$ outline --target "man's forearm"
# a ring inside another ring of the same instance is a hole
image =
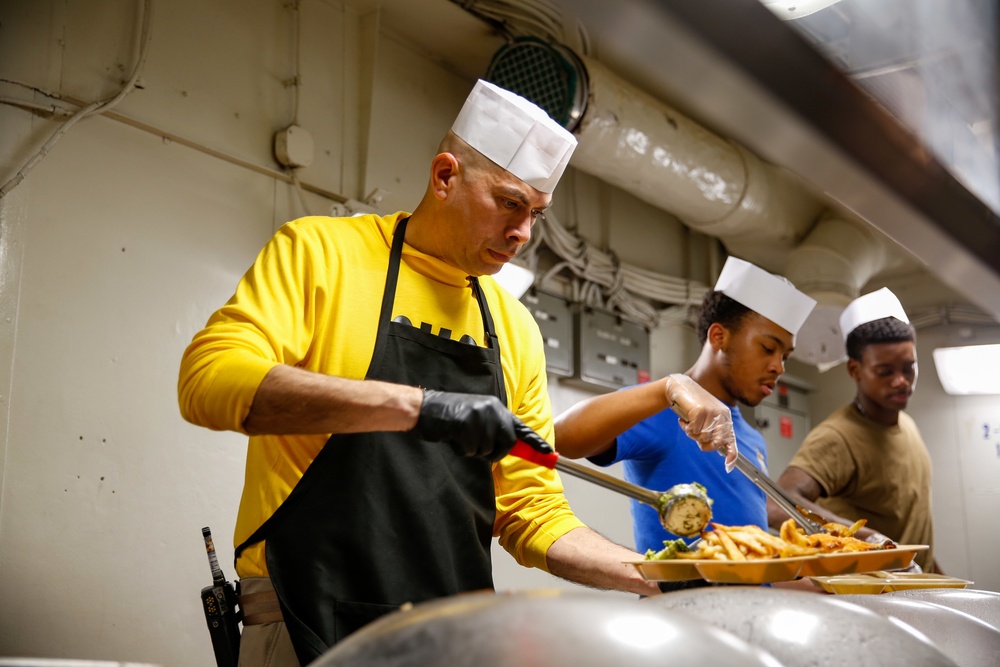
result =
[[[821,496],[822,488],[817,480],[807,472],[795,466],[788,466],[777,480],[777,484],[790,495],[800,506],[817,514],[829,522],[839,523],[850,527],[854,522],[838,515],[814,502]],[[768,525],[777,529],[788,518],[788,514],[769,498],[767,502]],[[863,527],[854,535],[859,539],[865,540],[881,534],[871,528]]]
[[[572,458],[582,458],[597,455],[607,450],[619,435],[647,417],[669,407],[663,388],[664,380],[638,385],[622,391],[596,396],[574,405],[555,419],[556,447],[562,455]]]
[[[383,431],[406,431],[416,426],[423,397],[421,388],[383,382],[351,380],[317,373],[286,365],[277,365],[269,372],[259,386],[248,414],[243,425],[249,434],[271,434],[348,433]]]
[[[656,582],[645,581],[632,565],[626,565],[624,561],[642,559],[639,554],[623,546],[613,543],[589,528],[579,527],[567,533],[554,542],[547,552],[546,558],[550,573],[561,578],[594,588],[626,591],[642,595],[654,595],[660,593]]]

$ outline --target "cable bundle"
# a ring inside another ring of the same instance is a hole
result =
[[[542,243],[561,259],[549,269],[538,283],[543,284],[566,270],[571,274],[570,285],[572,301],[620,313],[625,318],[654,329],[660,321],[660,310],[665,306],[681,306],[684,320],[690,306],[700,303],[708,288],[699,283],[642,269],[620,261],[613,253],[605,253],[587,244],[585,240],[563,227],[552,212],[547,212],[537,225],[532,243],[526,254],[533,269],[537,262],[536,252]],[[678,319],[678,309],[672,309],[672,319]]]

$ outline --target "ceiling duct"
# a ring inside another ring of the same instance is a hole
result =
[[[593,59],[534,38],[518,38],[501,48],[493,57],[485,78],[532,100],[574,132],[580,141],[570,164],[672,214],[691,229],[718,238],[729,252],[774,272],[785,274],[801,289],[818,299],[824,313],[816,327],[826,334],[815,346],[802,335],[799,345],[806,344],[806,360],[819,366],[832,358],[825,339],[830,339],[829,324],[868,280],[892,262],[896,252],[864,223],[824,210],[824,205],[798,184],[786,171],[765,163],[743,147],[717,135],[647,93],[632,86]]]
[[[877,273],[896,264],[900,257],[875,229],[863,222],[844,213],[827,210],[805,238],[788,255],[784,275],[801,290],[817,300],[817,305],[798,333],[795,354],[796,358],[825,370],[843,360],[843,338],[839,325],[839,318],[847,304],[860,294],[861,288]]]
[[[785,172],[767,164],[742,147],[716,135],[650,95],[621,80],[597,61],[531,37],[512,41],[496,53],[486,75],[489,80],[533,100],[577,135],[579,142],[571,163],[574,168],[602,179],[675,216],[692,229],[720,239],[729,252],[776,271],[781,269],[787,254],[812,225],[823,206],[801,188]]]

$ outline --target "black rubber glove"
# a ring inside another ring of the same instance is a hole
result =
[[[494,396],[444,392],[429,389],[425,391],[417,423],[412,432],[425,440],[446,443],[461,455],[483,458],[495,462],[506,456],[516,441],[515,418],[503,402]]]

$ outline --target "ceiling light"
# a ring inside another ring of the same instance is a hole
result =
[[[957,395],[1000,394],[1000,344],[992,344],[934,349],[933,356],[938,377],[947,394]]]

